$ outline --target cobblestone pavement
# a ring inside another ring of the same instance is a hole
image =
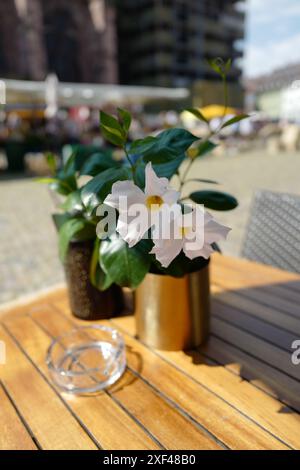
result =
[[[47,187],[31,179],[17,179],[15,180],[0,181],[0,302],[6,302],[57,283],[63,280],[63,272],[57,254],[57,244],[56,233],[50,215],[53,210],[53,204]]]
[[[57,253],[57,236],[51,220],[51,216],[54,206],[47,187],[38,183],[31,179],[21,179],[5,180],[1,179],[0,184],[0,303],[13,300],[23,295],[37,291],[63,281],[63,271]],[[240,206],[232,212],[220,213],[215,214],[219,220],[233,228],[228,240],[222,246],[223,253],[239,257],[247,221],[252,197],[256,189],[261,188],[300,194],[300,154],[287,154],[269,155],[255,152],[241,155],[216,157],[208,157],[196,163],[189,177],[198,177],[214,179],[222,183],[220,189],[231,192],[240,200]],[[191,183],[189,190],[198,189],[195,185]]]

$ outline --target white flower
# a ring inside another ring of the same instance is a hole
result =
[[[169,239],[162,239],[154,240],[154,246],[150,253],[154,254],[163,267],[167,268],[170,264],[179,254],[182,250],[189,259],[193,259],[197,257],[202,257],[208,259],[213,252],[211,245],[213,243],[225,239],[231,229],[217,222],[211,215],[200,206],[195,206],[191,214],[184,214],[172,222],[173,227],[172,232],[172,237]]]
[[[143,191],[131,181],[120,181],[113,184],[111,193],[105,199],[104,204],[111,206],[119,211],[119,216],[116,230],[131,248],[140,241],[152,225],[153,220],[150,213],[159,213],[164,205],[171,206],[177,203],[180,193],[169,187],[169,180],[166,178],[161,178],[157,176],[152,167],[151,161],[146,165],[145,174],[145,190]],[[137,213],[140,213],[140,217],[137,217]]]

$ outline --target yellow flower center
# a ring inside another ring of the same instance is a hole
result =
[[[180,226],[180,230],[181,236],[182,238],[188,235],[189,232],[190,234],[191,228],[192,227],[186,226],[182,226],[181,228]]]
[[[197,157],[198,153],[198,148],[191,148],[187,150],[187,154],[189,158],[193,160]]]
[[[163,199],[158,195],[155,195],[147,197],[146,202],[146,206],[151,210],[157,210],[163,203]]]

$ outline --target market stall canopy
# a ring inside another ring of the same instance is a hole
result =
[[[220,118],[226,115],[233,115],[237,114],[237,110],[231,107],[229,107],[225,108],[224,106],[216,104],[212,104],[214,105],[209,105],[202,108],[198,108],[199,110],[207,120],[210,120],[216,118]],[[199,120],[191,113],[187,111],[183,111],[181,114],[181,118],[183,122],[187,125],[193,124]]]
[[[97,84],[80,84],[57,82],[56,87],[57,106],[67,108],[79,106],[99,107],[108,104],[119,103],[117,104],[128,103],[145,103],[158,100],[181,100],[189,97],[189,90],[185,88],[171,88],[117,85]],[[15,107],[19,105],[30,106],[46,106],[49,93],[49,81],[27,81],[4,79],[6,87],[6,102],[8,107]],[[54,94],[53,88],[50,94]]]
[[[237,112],[237,110],[231,107],[226,107],[222,105],[214,104],[203,107],[200,110],[205,117],[205,118],[209,120],[215,118],[221,117],[227,115],[235,115]]]

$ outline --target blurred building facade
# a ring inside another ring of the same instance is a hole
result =
[[[193,86],[194,105],[223,102],[223,88],[217,76],[209,67],[206,59],[218,57],[233,59],[233,66],[229,76],[231,105],[241,105],[242,93],[240,82],[241,71],[236,62],[242,55],[242,49],[237,47],[244,37],[244,12],[236,6],[243,4],[242,0],[24,0],[0,0],[0,75],[9,78],[44,80],[48,73],[55,72],[60,81],[163,86]]]
[[[246,104],[249,111],[257,110],[262,112],[265,116],[271,119],[278,120],[282,119],[292,121],[300,122],[300,63],[274,70],[271,74],[261,76],[253,79],[249,79],[245,82],[246,96]]]
[[[118,13],[119,61],[120,79],[122,83],[127,84],[170,86],[194,86],[194,100],[196,105],[204,105],[214,102],[223,102],[223,88],[220,83],[218,77],[211,69],[207,63],[207,59],[218,57],[233,59],[233,66],[229,76],[231,100],[232,105],[241,104],[242,96],[240,84],[241,71],[235,61],[243,56],[242,49],[236,46],[244,39],[244,25],[245,13],[236,5],[244,3],[236,0],[118,0],[117,5]]]
[[[8,78],[15,78],[37,80],[43,80],[49,72],[55,72],[61,81],[70,82],[118,83],[117,47],[115,9],[110,1],[97,0],[6,0],[0,2],[0,76]]]

